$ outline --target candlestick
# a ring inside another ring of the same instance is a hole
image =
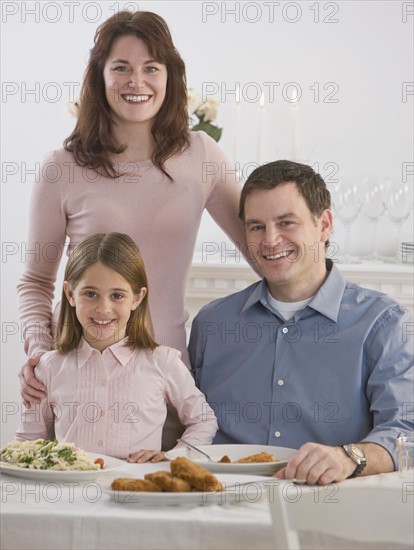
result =
[[[259,165],[263,164],[264,160],[265,133],[266,120],[265,101],[263,91],[259,100],[258,117],[259,117],[258,124],[257,149],[257,162]]]
[[[236,83],[236,97],[235,102],[233,106],[233,157],[234,163],[240,162],[240,83]]]
[[[298,104],[298,93],[296,88],[294,88],[291,99],[292,103],[291,109],[292,131],[292,160],[296,161],[300,161],[300,108]]]

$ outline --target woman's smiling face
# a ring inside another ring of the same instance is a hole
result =
[[[166,66],[152,58],[144,41],[132,35],[125,35],[115,40],[106,61],[103,74],[104,78],[106,98],[110,107],[113,121],[119,126],[127,124],[139,124],[146,125],[150,128],[165,99],[168,75]]]

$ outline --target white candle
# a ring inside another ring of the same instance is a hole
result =
[[[233,106],[233,159],[235,163],[240,162],[240,83],[236,83],[236,97],[235,102]]]
[[[263,91],[259,101],[258,115],[259,119],[258,120],[258,125],[257,148],[257,162],[259,165],[263,164],[264,160],[265,133],[266,122],[266,118],[265,101]]]
[[[300,108],[298,104],[298,93],[296,88],[294,88],[291,98],[292,104],[291,109],[292,131],[292,160],[297,161],[301,160],[300,159]]]

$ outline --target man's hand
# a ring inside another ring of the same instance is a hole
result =
[[[165,460],[165,453],[160,451],[146,450],[141,450],[132,454],[127,458],[127,462],[134,463],[140,463],[149,462],[149,461],[154,463],[159,462]]]
[[[352,475],[358,465],[349,457],[341,447],[328,446],[314,443],[306,443],[290,458],[286,467],[278,471],[276,475],[279,479],[295,479],[305,480],[308,485],[326,485],[335,482],[341,481]]]
[[[39,363],[40,357],[44,354],[40,352],[29,358],[22,368],[18,375],[20,379],[21,388],[20,392],[23,399],[24,406],[29,409],[32,404],[39,404],[46,396],[46,387],[36,379],[34,373],[34,368]]]

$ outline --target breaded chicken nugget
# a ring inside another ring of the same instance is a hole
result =
[[[174,476],[170,473],[165,471],[160,471],[158,472],[150,473],[145,475],[144,478],[149,481],[159,486],[163,491],[168,492],[191,492],[192,488],[190,484],[182,479]]]
[[[194,488],[199,491],[207,492],[222,491],[223,487],[214,475],[203,468],[184,457],[179,457],[172,461],[170,465],[172,474],[186,481]]]
[[[254,463],[273,462],[277,462],[278,460],[272,455],[268,453],[264,452],[258,454],[249,456],[248,457],[237,460],[236,463]]]
[[[117,478],[112,481],[111,489],[116,490],[122,491],[141,492],[162,492],[162,490],[159,486],[152,482],[148,480],[139,479],[135,478]]]

